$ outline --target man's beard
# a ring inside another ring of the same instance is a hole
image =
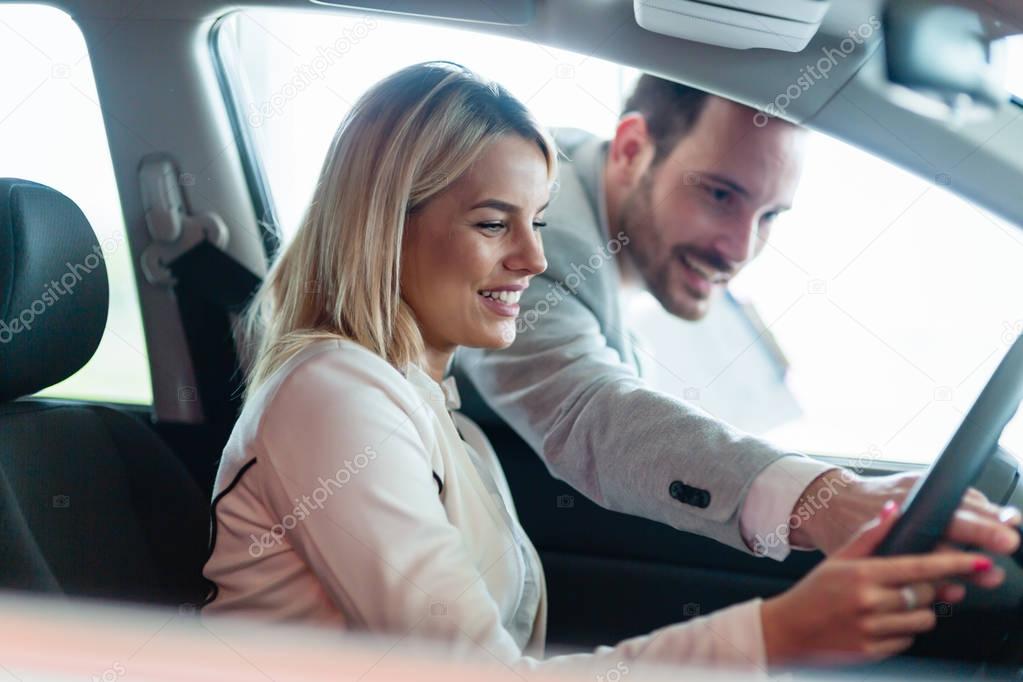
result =
[[[674,264],[684,254],[693,254],[706,263],[723,270],[727,267],[718,254],[682,245],[669,246],[655,223],[652,197],[653,175],[649,170],[625,200],[618,218],[619,227],[630,239],[627,255],[641,278],[645,289],[656,298],[663,308],[673,315],[691,321],[701,320],[707,313],[706,306],[699,305],[695,295],[687,291],[684,301],[678,301],[674,294],[671,277]]]
[[[640,180],[639,184],[627,196],[617,217],[618,227],[630,239],[628,255],[643,281],[644,287],[652,292],[658,288],[656,254],[664,247],[653,221],[652,200],[652,189],[653,181],[652,174],[648,171]]]

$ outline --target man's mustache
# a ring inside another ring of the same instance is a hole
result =
[[[684,256],[692,260],[696,260],[730,277],[737,273],[740,268],[738,264],[733,263],[719,252],[715,250],[703,250],[695,247],[685,246],[677,246],[672,249],[672,254],[676,259],[680,259]]]

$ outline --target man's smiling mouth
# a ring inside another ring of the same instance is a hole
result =
[[[684,266],[703,279],[712,284],[726,284],[731,278],[731,274],[718,269],[696,258],[692,257],[687,254],[680,254],[678,257]]]

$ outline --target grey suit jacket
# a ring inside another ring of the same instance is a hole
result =
[[[765,467],[788,453],[732,428],[686,402],[648,388],[640,376],[633,342],[624,326],[619,294],[621,284],[616,254],[629,247],[627,234],[608,235],[603,217],[602,170],[606,156],[606,143],[575,129],[556,133],[563,160],[555,196],[547,211],[543,239],[549,269],[535,278],[521,298],[516,341],[506,350],[462,349],[457,356],[458,371],[470,379],[489,406],[540,454],[551,472],[602,506],[662,522],[749,551],[739,532],[739,516],[750,484]]]

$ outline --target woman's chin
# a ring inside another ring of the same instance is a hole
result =
[[[516,337],[516,326],[513,320],[499,325],[489,326],[484,329],[480,329],[469,342],[460,344],[467,347],[477,348],[489,350],[499,350],[509,347],[514,341]]]

